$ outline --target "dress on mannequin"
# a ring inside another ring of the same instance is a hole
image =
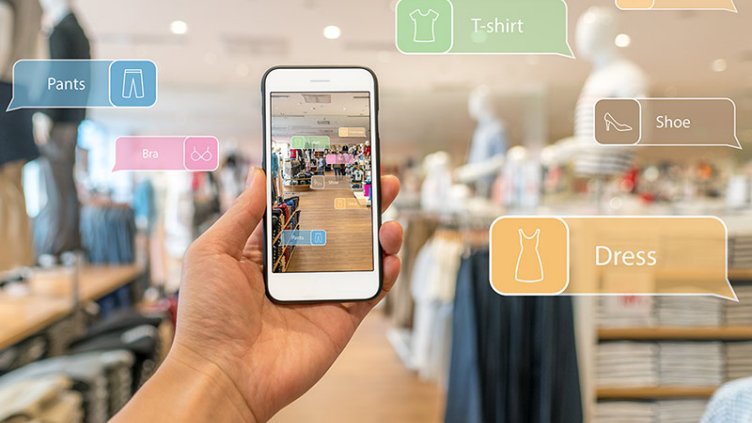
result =
[[[80,206],[74,178],[75,155],[78,136],[78,127],[87,115],[84,109],[58,109],[45,111],[52,123],[48,142],[40,146],[42,157],[40,164],[45,183],[47,195],[47,203],[41,211],[35,223],[34,240],[38,255],[47,254],[58,255],[64,252],[81,248],[80,227]],[[50,59],[68,59],[87,60],[91,58],[89,40],[72,12],[68,11],[56,25],[49,37]]]
[[[12,67],[17,60],[35,58],[35,50],[41,25],[41,9],[37,1],[27,0],[0,0],[0,245],[13,246],[0,254],[0,271],[32,264],[33,260],[33,252],[30,223],[26,212],[25,199],[21,182],[23,165],[39,156],[39,152],[34,142],[31,111],[22,109],[10,112],[6,111],[12,97]]]

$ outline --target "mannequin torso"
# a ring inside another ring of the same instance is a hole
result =
[[[594,137],[594,112],[596,103],[602,98],[637,98],[646,96],[648,84],[646,75],[639,67],[622,57],[614,42],[618,29],[617,15],[611,9],[600,7],[594,7],[585,12],[578,23],[577,34],[578,48],[583,56],[595,65],[584,86],[577,104],[575,120],[575,139],[578,146],[575,161],[575,168],[578,173],[588,175],[614,175],[623,173],[633,164],[633,149],[614,147],[605,148],[597,144]]]
[[[594,108],[597,101],[603,98],[637,98],[646,96],[647,90],[647,80],[643,71],[634,64],[618,57],[612,62],[596,68],[587,79],[580,96],[577,108],[575,133],[578,138],[587,139],[593,139],[594,129]]]

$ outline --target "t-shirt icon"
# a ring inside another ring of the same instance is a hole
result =
[[[439,18],[441,14],[430,8],[425,14],[421,9],[416,9],[409,15],[412,20],[414,27],[414,34],[413,41],[419,43],[432,43],[436,41],[436,34],[435,30],[436,22]]]

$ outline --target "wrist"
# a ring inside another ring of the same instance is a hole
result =
[[[174,346],[157,372],[139,391],[134,399],[117,417],[125,421],[193,421],[197,422],[234,421],[249,423],[259,423],[252,410],[231,378],[221,367],[178,345]],[[165,413],[165,404],[171,404],[170,410]],[[161,410],[161,415],[153,415],[157,410]],[[138,409],[132,408],[137,405]]]
[[[259,423],[255,416],[253,411],[240,390],[226,370],[210,360],[204,358],[188,349],[175,344],[165,360],[165,364],[169,366],[167,370],[176,377],[184,379],[181,383],[193,383],[192,389],[195,394],[194,401],[203,402],[214,417],[219,412],[219,407],[226,408],[229,414],[233,414],[236,420],[248,423]]]

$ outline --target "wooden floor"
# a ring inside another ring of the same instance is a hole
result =
[[[327,243],[325,247],[296,246],[286,271],[290,272],[364,271],[373,269],[372,255],[371,212],[370,208],[364,208],[339,210],[335,209],[335,200],[339,198],[354,199],[352,191],[344,180],[337,187],[294,194],[300,196],[300,230],[325,230],[327,234]],[[327,176],[327,181],[333,181],[335,176]]]
[[[443,395],[435,384],[421,382],[416,375],[404,368],[386,339],[388,324],[380,313],[372,313],[364,322],[347,348],[325,377],[312,390],[272,419],[272,423],[340,423],[404,423],[439,423],[443,421]]]

